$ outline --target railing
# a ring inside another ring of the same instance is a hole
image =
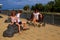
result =
[[[43,12],[44,18],[44,22],[49,24],[60,25],[60,13],[46,13],[44,14]],[[21,18],[29,19],[31,16],[31,12],[23,12],[21,16]],[[11,13],[11,11],[2,11],[1,15],[2,14],[10,15]]]
[[[60,25],[60,14],[56,14],[58,13],[54,14],[44,14],[45,16],[45,22],[51,24]]]

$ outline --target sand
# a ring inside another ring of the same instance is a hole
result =
[[[5,19],[7,19],[8,16],[0,14],[0,16],[4,17],[2,18],[0,18],[0,40],[60,40],[60,27],[58,26],[48,24],[47,23],[45,27],[41,26],[42,27],[35,27],[27,25],[31,28],[28,30],[24,31],[23,30],[21,34],[18,33],[14,35],[15,36],[8,38],[10,37],[3,37],[3,32],[7,29],[7,25],[10,23],[4,23]],[[25,21],[27,20],[23,19],[21,20]]]

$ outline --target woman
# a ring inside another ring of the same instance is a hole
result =
[[[20,34],[21,33],[20,28],[20,26],[18,22],[18,17],[17,19],[15,11],[12,11],[10,18],[11,18],[11,24],[12,26],[15,22],[17,26],[18,24],[18,28]]]

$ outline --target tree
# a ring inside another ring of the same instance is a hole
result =
[[[54,9],[56,12],[60,12],[60,0],[55,0],[55,4]]]
[[[40,4],[35,4],[35,5],[31,7],[31,10],[39,9],[37,10],[42,11],[43,11],[43,5],[39,3]]]
[[[41,11],[43,10],[43,5],[41,4],[37,4],[36,3],[35,8]]]
[[[23,9],[25,10],[29,10],[30,8],[30,6],[29,5],[25,5]]]
[[[33,6],[32,5],[31,10],[35,10],[35,6]]]
[[[47,2],[49,3],[45,5],[44,8],[45,11],[50,11],[51,13],[54,9],[54,1],[49,1],[51,2]]]

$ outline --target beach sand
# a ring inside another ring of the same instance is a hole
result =
[[[47,23],[45,27],[38,27],[28,26],[31,28],[28,30],[24,31],[23,30],[21,34],[18,33],[16,34],[12,37],[3,37],[3,32],[6,30],[9,23],[4,23],[4,22],[7,18],[8,16],[0,14],[0,16],[4,17],[2,18],[0,18],[0,40],[60,40],[60,27],[58,26],[48,24]],[[25,21],[27,20],[23,19],[21,20]]]

